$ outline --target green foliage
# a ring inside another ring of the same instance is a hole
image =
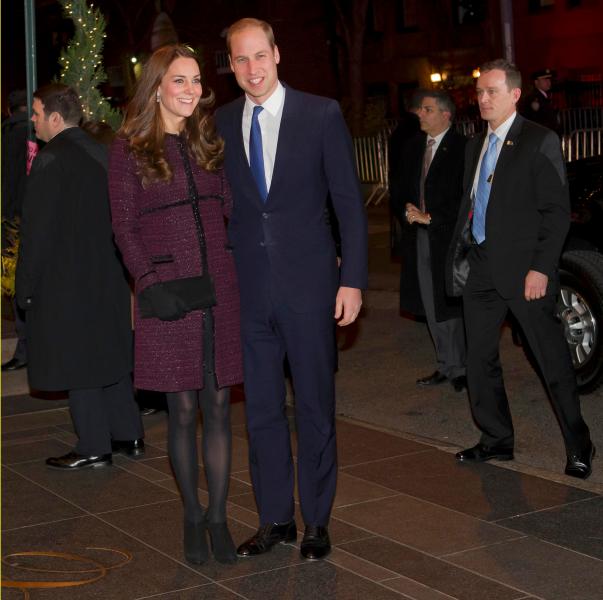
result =
[[[75,26],[75,34],[68,46],[61,53],[60,59],[62,70],[60,78],[61,83],[71,86],[78,90],[84,111],[84,120],[101,121],[106,122],[114,129],[118,128],[121,122],[121,114],[112,108],[99,91],[98,86],[106,81],[107,77],[102,64],[102,51],[104,42],[106,25],[102,13],[93,4],[87,5],[86,0],[60,0],[66,17],[72,20]]]
[[[0,279],[1,293],[12,298],[15,294],[15,275],[19,244],[19,234],[18,236],[19,226],[18,219],[11,221],[3,218],[1,224],[2,229],[4,246],[1,257],[1,275]]]

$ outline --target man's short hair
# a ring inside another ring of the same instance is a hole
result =
[[[74,88],[60,83],[51,83],[37,89],[33,94],[34,98],[38,98],[44,106],[44,113],[47,118],[52,112],[58,112],[66,123],[71,126],[79,124],[83,114],[82,106],[78,94]]]
[[[8,106],[11,112],[13,112],[19,109],[27,109],[27,94],[26,90],[22,89],[18,89],[13,91],[8,94],[7,100]]]
[[[235,22],[228,28],[226,36],[226,43],[229,56],[231,53],[231,39],[234,34],[248,28],[255,27],[262,29],[266,36],[272,49],[275,47],[275,40],[273,31],[271,25],[265,21],[254,18],[244,18]]]
[[[423,100],[426,98],[434,98],[439,109],[445,112],[449,112],[451,116],[449,120],[453,121],[455,115],[456,109],[454,102],[448,93],[442,90],[432,90],[424,89],[416,92],[413,97],[413,101],[416,97],[417,104],[416,105],[419,109]]]
[[[494,70],[502,70],[505,74],[507,87],[509,91],[515,88],[521,89],[522,83],[520,72],[516,65],[504,59],[498,59],[484,63],[480,68],[480,74]]]

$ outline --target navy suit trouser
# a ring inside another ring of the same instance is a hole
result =
[[[287,522],[294,517],[294,468],[289,427],[285,411],[284,359],[286,354],[291,369],[295,398],[298,486],[302,515],[306,525],[327,525],[335,493],[337,472],[335,427],[334,378],[336,350],[333,313],[335,306],[327,306],[302,313],[293,311],[275,294],[266,294],[265,300],[254,299],[252,305],[242,297],[242,322],[245,380],[246,409],[250,451],[250,469],[261,525]]]

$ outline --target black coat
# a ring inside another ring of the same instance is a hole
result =
[[[113,242],[106,175],[107,149],[76,127],[66,129],[53,138],[35,158],[27,184],[23,208],[20,249],[16,277],[17,301],[27,312],[28,372],[30,385],[36,389],[57,390],[100,387],[114,383],[131,371],[131,356],[132,350],[129,288]]]
[[[522,117],[518,113],[507,135],[496,164],[486,215],[486,236],[489,262],[495,287],[503,298],[515,298],[523,296],[526,276],[530,269],[547,275],[549,279],[547,293],[556,293],[559,288],[557,267],[562,248],[570,225],[570,210],[569,191],[559,138],[554,132]],[[467,256],[470,245],[470,217],[472,208],[471,191],[485,134],[475,137],[467,144],[463,198],[452,244],[449,251],[447,271],[449,292],[460,296],[469,274]]]
[[[535,88],[531,93],[522,98],[520,112],[525,118],[540,124],[554,131],[559,134],[561,130],[558,113],[553,106],[551,96],[545,96]]]
[[[2,216],[11,220],[21,215],[26,179],[28,124],[28,117],[27,112],[19,111],[8,117],[2,124],[2,151],[1,155],[2,165]]]
[[[462,308],[458,299],[447,296],[445,288],[445,268],[447,251],[452,237],[462,195],[462,188],[465,138],[450,128],[439,145],[428,172],[425,184],[425,198],[426,210],[433,218],[427,229],[429,237],[436,320],[441,321],[462,316]],[[420,293],[417,270],[417,228],[424,226],[408,224],[404,215],[406,202],[410,202],[419,207],[421,170],[426,144],[426,135],[421,131],[406,142],[401,154],[401,162],[391,182],[391,195],[392,209],[402,225],[402,235],[401,250],[402,262],[400,286],[400,305],[402,310],[418,315],[426,315]]]

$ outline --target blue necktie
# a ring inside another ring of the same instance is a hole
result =
[[[492,132],[489,137],[489,142],[487,150],[482,160],[475,198],[472,227],[472,234],[477,243],[480,244],[486,239],[485,230],[485,225],[486,215],[494,169],[497,161],[497,147],[498,137]]]
[[[262,135],[258,117],[263,108],[262,106],[255,106],[253,110],[249,143],[249,155],[251,172],[255,180],[259,192],[264,202],[266,201],[268,193],[267,189],[264,166],[263,152]]]

